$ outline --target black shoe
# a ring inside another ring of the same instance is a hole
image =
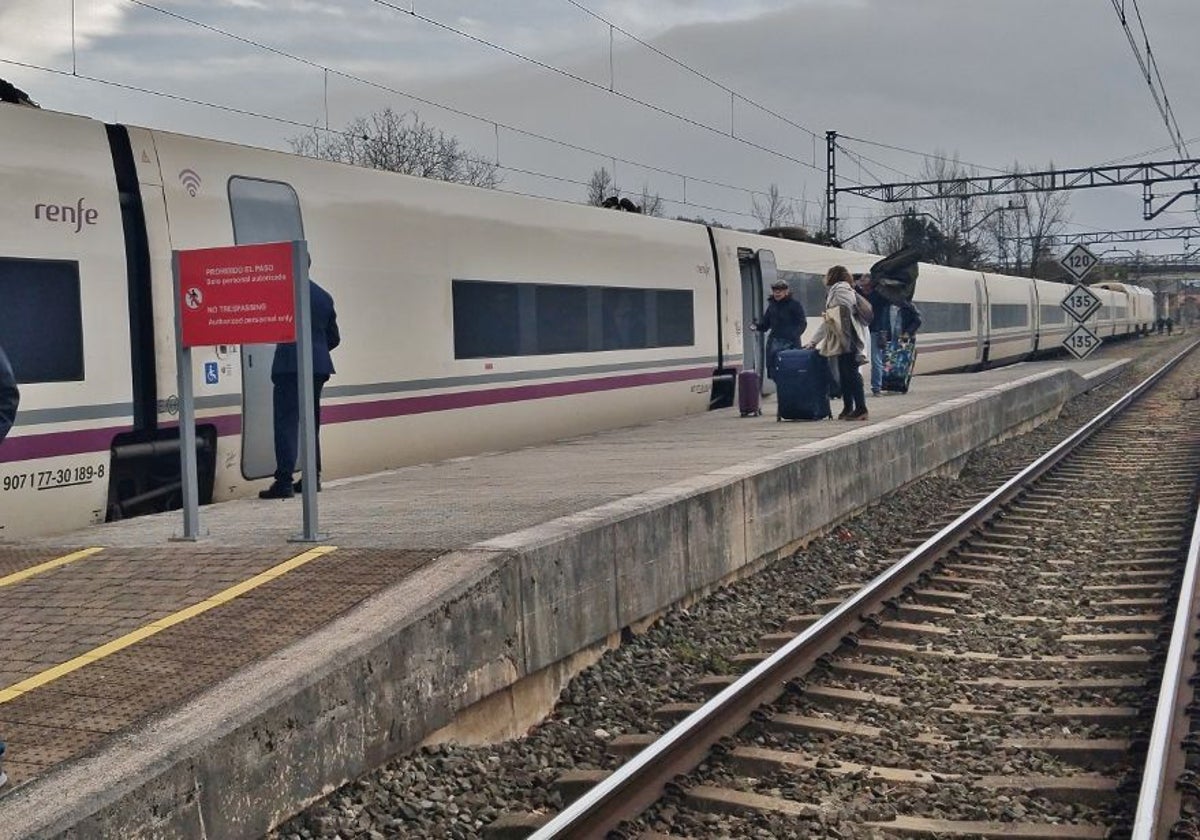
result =
[[[284,499],[294,497],[293,487],[287,482],[274,481],[267,489],[259,492],[259,498],[264,499]]]
[[[302,479],[296,481],[292,486],[295,493],[299,494],[303,492],[303,484]],[[318,475],[316,489],[318,493],[322,490],[320,476]]]

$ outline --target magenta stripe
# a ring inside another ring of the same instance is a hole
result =
[[[119,434],[130,431],[130,426],[116,426],[104,428],[55,433],[14,436],[9,436],[0,447],[0,463],[28,460],[89,452],[107,452],[114,437]]]
[[[65,432],[16,436],[9,436],[0,447],[0,463],[90,453],[107,454],[116,436],[132,431],[132,427],[127,425]],[[198,424],[215,426],[218,436],[237,435],[241,430],[241,414],[198,417]],[[178,422],[164,422],[160,428],[175,428]]]
[[[706,379],[712,375],[711,367],[664,371],[561,382],[541,383],[475,391],[464,391],[442,394],[323,406],[321,412],[321,422],[346,422],[440,411],[611,390],[670,382]]]
[[[337,423],[415,414],[611,390],[670,382],[706,379],[711,375],[711,368],[704,367],[681,370],[664,371],[561,382],[543,383],[476,391],[466,391],[436,395],[323,406],[321,413],[322,423]],[[9,436],[0,447],[0,463],[87,453],[107,453],[117,435],[131,431],[131,426],[114,426],[102,428],[53,433]],[[215,426],[220,437],[241,434],[242,418],[239,413],[198,418],[198,423]],[[178,424],[163,423],[163,428],[172,428]]]

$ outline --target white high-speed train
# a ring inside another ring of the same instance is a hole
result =
[[[14,363],[23,393],[15,427],[0,448],[0,539],[58,531],[178,505],[179,478],[171,250],[303,238],[313,255],[312,276],[334,295],[343,339],[322,405],[322,450],[327,478],[507,447],[730,405],[735,370],[756,361],[755,336],[744,328],[777,276],[790,280],[811,317],[822,311],[824,271],[834,263],[865,271],[878,257],[756,235],[472,188],[23,107],[0,105],[0,342]],[[921,269],[916,300],[924,316],[919,367],[925,373],[1014,361],[1057,345],[1067,326],[1059,305],[1065,286],[925,265]],[[270,371],[272,344],[193,349],[202,501],[250,495],[274,472]],[[1106,304],[1096,323],[1106,338],[1149,325],[1141,289],[1118,287],[1097,290]]]

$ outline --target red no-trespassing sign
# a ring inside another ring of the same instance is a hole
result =
[[[291,241],[183,251],[178,252],[179,285],[182,344],[185,348],[226,344],[287,343],[295,341],[295,317],[293,247]]]

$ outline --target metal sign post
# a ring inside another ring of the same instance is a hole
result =
[[[184,343],[181,306],[195,308],[201,306],[203,302],[201,293],[190,294],[187,300],[182,300],[181,293],[179,251],[172,253],[172,264],[174,291],[177,380],[179,399],[179,414],[183,531],[182,535],[171,538],[180,541],[196,541],[200,533],[198,502],[198,478],[193,390],[191,348]]]
[[[1061,258],[1060,262],[1064,269],[1078,281],[1059,305],[1077,324],[1063,340],[1063,346],[1077,359],[1084,359],[1100,345],[1102,341],[1083,323],[1101,308],[1102,302],[1098,296],[1081,281],[1098,262],[1098,258],[1088,249],[1082,245],[1076,245]]]
[[[300,444],[302,487],[303,533],[291,540],[298,542],[317,542],[320,538],[318,527],[317,484],[319,480],[316,459],[315,396],[313,370],[311,312],[311,296],[309,292],[307,246],[304,240],[294,240],[292,244],[292,263],[294,267],[294,288],[296,319],[297,371],[300,408]]]

